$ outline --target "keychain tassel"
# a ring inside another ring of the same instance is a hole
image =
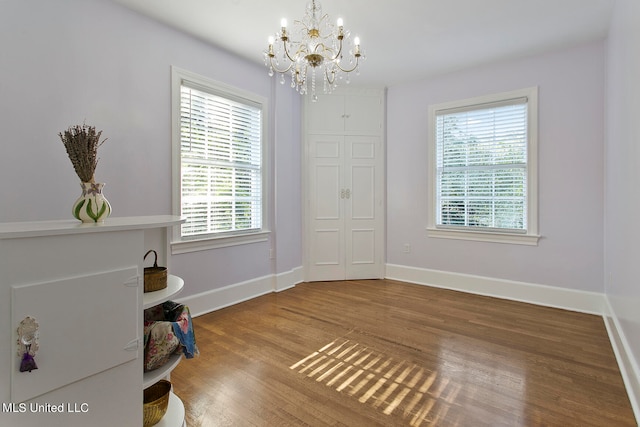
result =
[[[35,369],[38,369],[34,358],[30,353],[30,349],[31,345],[27,345],[25,353],[23,355],[20,366],[20,372],[24,372],[26,371],[30,372]]]

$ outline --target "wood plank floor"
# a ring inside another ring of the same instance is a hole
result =
[[[637,426],[601,317],[387,280],[303,283],[289,290],[255,299],[193,319],[200,357],[183,361],[171,375],[175,393],[184,400],[188,427],[237,426]]]

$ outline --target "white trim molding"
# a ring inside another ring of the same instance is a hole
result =
[[[593,292],[580,291],[557,287],[465,274],[397,265],[387,263],[385,277],[389,279],[482,295],[574,311],[602,315],[604,306],[604,294]]]
[[[189,306],[192,317],[196,317],[264,295],[274,292],[280,292],[295,287],[295,285],[302,282],[302,266],[289,271],[277,274],[265,276],[234,284],[178,299],[176,301]]]
[[[427,233],[428,237],[435,238],[455,239],[462,240],[479,241],[499,243],[514,244],[537,246],[540,236],[531,234],[522,234],[465,230],[459,230],[438,228],[432,227],[434,228],[427,228]]]
[[[621,374],[632,407],[637,421],[640,420],[640,370],[634,358],[630,346],[617,317],[610,304],[609,300],[605,295],[605,311],[603,314],[604,321]]]
[[[298,267],[291,270],[281,273],[279,273],[273,276],[273,284],[272,288],[274,292],[281,292],[285,290],[290,289],[294,287],[299,283],[303,282],[303,267]]]
[[[263,242],[268,241],[270,232],[266,229],[265,231],[235,235],[222,236],[198,240],[200,239],[189,241],[190,240],[176,241],[171,242],[171,253],[172,255],[204,250],[215,249],[226,247]]]

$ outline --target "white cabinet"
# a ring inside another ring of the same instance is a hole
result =
[[[318,102],[307,101],[305,114],[307,121],[307,133],[312,134],[318,133],[364,135],[381,135],[383,130],[384,110],[384,100],[383,91],[376,89],[360,89],[342,92],[338,91],[329,95],[318,95]]]
[[[28,427],[41,425],[70,427],[83,426],[142,426],[143,356],[143,311],[144,301],[142,280],[143,256],[148,245],[168,242],[168,230],[182,221],[177,216],[152,216],[147,217],[110,218],[103,224],[82,224],[74,220],[0,224],[0,401],[3,405],[0,414],[0,426]],[[17,339],[17,324],[26,316],[34,317],[39,323],[39,348],[35,358],[38,368],[30,372],[20,372]]]
[[[305,113],[307,128],[305,143],[305,240],[305,279],[309,281],[380,278],[384,276],[384,168],[383,111],[384,99],[383,92],[378,90],[360,90],[360,91],[320,96],[317,102],[307,102]]]

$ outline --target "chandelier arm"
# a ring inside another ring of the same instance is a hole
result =
[[[294,63],[292,62],[291,61],[289,65],[287,68],[283,69],[278,69],[277,66],[273,62],[274,57],[273,56],[269,56],[270,65],[273,69],[275,71],[282,74],[288,72],[292,68]]]
[[[341,38],[339,38],[339,46],[338,50],[335,55],[331,58],[329,59],[333,62],[335,62],[340,56],[342,52],[343,46],[343,39]]]
[[[287,57],[292,63],[295,62],[295,59],[291,57],[291,56],[287,47],[287,45],[286,40],[282,40],[284,49],[284,51]],[[288,68],[289,69],[291,66]]]
[[[358,56],[355,56],[356,60],[356,62],[354,66],[350,69],[348,69],[342,68],[338,62],[335,62],[334,65],[343,72],[347,73],[352,72],[358,67],[360,55],[356,55]]]

